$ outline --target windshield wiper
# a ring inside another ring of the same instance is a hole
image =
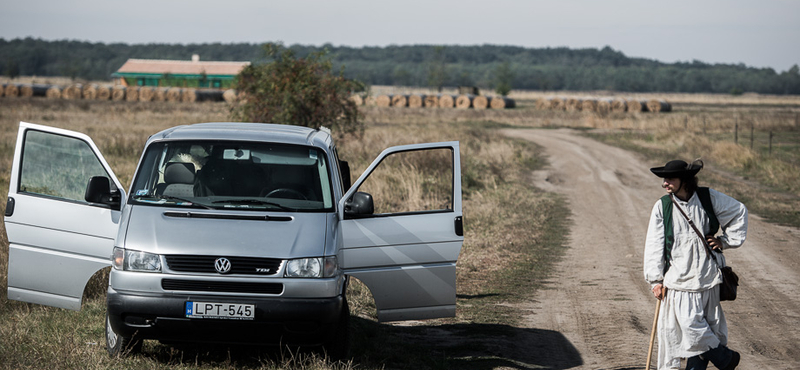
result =
[[[220,200],[212,202],[212,204],[226,203],[234,205],[250,205],[248,204],[263,205],[277,207],[283,210],[290,211],[297,211],[297,209],[285,206],[278,203],[267,201],[255,199],[229,199],[225,200]]]
[[[146,195],[138,196],[134,196],[134,199],[141,200],[141,198],[153,198],[173,201],[189,203],[190,205],[206,209],[216,209],[214,208],[198,202],[183,198],[169,195],[164,195],[148,194]]]

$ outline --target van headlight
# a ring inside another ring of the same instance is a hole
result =
[[[113,251],[112,264],[115,269],[127,271],[148,272],[161,272],[161,260],[159,255],[151,253],[136,251],[115,247]]]
[[[312,278],[331,277],[337,273],[338,267],[336,257],[325,257],[323,258],[307,258],[293,259],[288,261],[286,270],[285,277]]]

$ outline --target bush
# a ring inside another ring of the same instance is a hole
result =
[[[268,63],[248,66],[237,76],[236,87],[243,95],[240,103],[232,108],[231,114],[234,119],[252,122],[290,124],[315,128],[325,126],[340,134],[354,134],[359,135],[364,131],[357,105],[348,99],[353,92],[363,90],[364,86],[357,81],[343,78],[343,70],[337,75],[332,74],[332,64],[325,51],[311,53],[303,58],[297,58],[293,51],[278,44],[269,43],[264,46],[267,56],[272,60]]]

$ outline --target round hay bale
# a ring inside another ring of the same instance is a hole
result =
[[[152,100],[152,101],[161,102],[162,102],[166,101],[166,97],[168,89],[167,87],[158,87],[154,89],[154,92]]]
[[[181,100],[182,90],[179,88],[175,87],[171,87],[167,90],[166,97],[166,101],[171,102],[180,102]]]
[[[132,102],[140,100],[139,99],[139,95],[140,87],[138,86],[128,86],[126,90],[126,98],[125,96],[126,101]]]
[[[124,86],[114,86],[112,90],[112,100],[115,101],[122,101],[126,99],[127,88]]]
[[[19,97],[20,91],[19,92],[20,86],[17,84],[11,83],[7,83],[4,90],[6,98],[7,97]]]
[[[656,113],[661,112],[671,112],[671,105],[667,102],[663,100],[653,99],[646,102],[646,106],[648,111]]]
[[[633,99],[627,101],[628,111],[629,112],[646,112],[647,110],[646,101],[645,101]]]
[[[192,103],[196,101],[197,99],[196,89],[191,88],[187,88],[182,90],[181,95],[181,101],[184,102]]]
[[[535,108],[538,110],[546,110],[550,109],[550,103],[551,105],[550,99],[540,98],[535,101]]]
[[[457,97],[455,104],[456,104],[456,108],[461,109],[467,109],[472,107],[475,96],[474,96],[470,94],[462,94]]]
[[[60,99],[62,96],[62,88],[56,85],[51,85],[47,90],[45,96],[49,99]]]
[[[489,98],[488,98],[484,96],[475,96],[472,103],[474,109],[485,109],[489,108]]]
[[[582,99],[578,98],[572,97],[571,98],[567,98],[565,104],[565,110],[568,111],[580,111],[582,107],[581,105],[582,103]]]
[[[364,100],[364,105],[369,106],[376,106],[377,104],[377,100],[375,96],[369,95]]]
[[[347,99],[352,102],[357,106],[360,106],[364,104],[364,100],[362,96],[358,94],[353,94]]]
[[[563,111],[566,110],[566,100],[568,99],[561,97],[553,97],[551,101],[551,109],[554,110],[559,110]]]
[[[491,98],[490,105],[491,109],[506,109],[515,107],[515,100],[510,98],[500,96]]]
[[[154,95],[154,88],[150,86],[141,86],[138,91],[139,95],[139,99],[137,100],[144,102],[151,102]]]
[[[439,101],[440,95],[426,95],[423,102],[423,106],[427,108],[434,108],[439,106]]]
[[[92,100],[96,99],[98,87],[98,85],[94,84],[87,84],[82,87],[81,95],[83,99],[87,99]]]
[[[112,95],[112,87],[103,85],[101,85],[97,87],[95,99],[98,100],[106,100],[106,101],[110,99]]]
[[[626,112],[628,108],[627,106],[627,102],[625,100],[621,99],[614,99],[611,104],[611,111],[614,112],[620,113],[621,112]]]
[[[391,101],[391,105],[394,107],[407,107],[408,105],[408,95],[394,95]]]
[[[597,111],[598,101],[595,99],[584,99],[582,102],[581,106],[581,110],[583,111],[590,112],[595,112]]]
[[[32,97],[33,95],[33,89],[32,85],[28,84],[21,84],[19,87],[19,96],[22,97]]]
[[[0,84],[0,97],[6,96],[5,95],[5,90],[6,84]]]
[[[84,85],[76,83],[68,86],[62,91],[62,98],[65,99],[72,100],[81,99],[83,86]]]
[[[600,99],[597,101],[596,112],[602,114],[606,114],[610,112],[611,110],[612,99]]]
[[[408,107],[413,108],[422,108],[424,103],[425,95],[424,95],[413,94],[408,97]]]
[[[442,108],[452,108],[455,106],[456,96],[452,95],[442,95],[439,99],[438,106]]]
[[[393,95],[380,95],[376,98],[376,102],[377,106],[382,107],[389,107],[392,105]]]
[[[223,99],[228,103],[232,103],[236,102],[237,96],[236,90],[232,89],[228,89],[223,92]]]

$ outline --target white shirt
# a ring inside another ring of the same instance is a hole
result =
[[[701,240],[674,204],[672,213],[674,240],[671,253],[671,266],[665,276],[663,270],[665,265],[664,254],[664,230],[662,204],[658,199],[652,210],[646,239],[644,257],[644,278],[653,286],[662,282],[667,288],[692,292],[701,292],[721,283],[722,279],[717,264],[708,256]],[[718,237],[723,245],[723,249],[736,248],[742,245],[746,238],[748,212],[744,205],[731,197],[710,188],[710,196],[715,213],[720,224],[722,235]],[[696,193],[686,202],[675,197],[676,202],[693,221],[700,231],[705,235],[709,234],[709,220]],[[719,263],[724,266],[724,258],[721,253],[714,252]]]

